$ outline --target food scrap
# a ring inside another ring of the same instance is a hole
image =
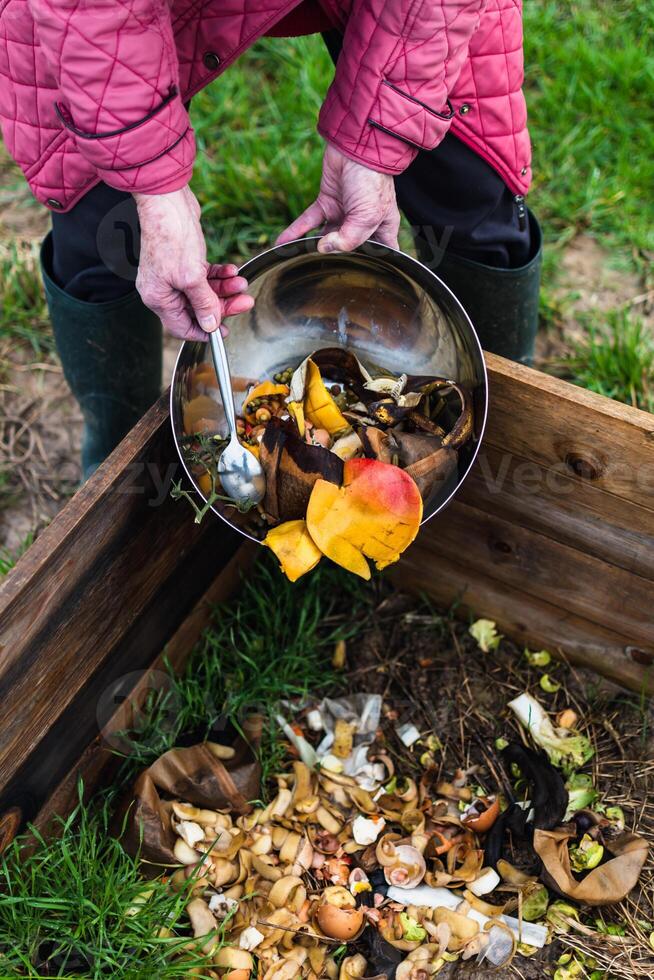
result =
[[[188,797],[161,803],[161,837],[172,831],[175,869],[169,886],[189,895],[187,910],[192,936],[186,950],[200,949],[213,958],[209,976],[226,980],[267,980],[385,978],[391,961],[397,980],[433,977],[455,960],[487,962],[490,968],[507,967],[516,956],[531,955],[579,920],[576,908],[557,896],[595,906],[620,901],[637,882],[647,856],[647,842],[607,815],[574,806],[575,789],[592,786],[586,774],[569,772],[567,782],[538,746],[552,723],[537,702],[526,694],[509,705],[521,721],[526,697],[538,724],[529,728],[535,748],[506,740],[497,757],[506,777],[500,785],[483,787],[477,783],[478,767],[446,774],[434,766],[421,767],[422,739],[402,741],[402,725],[390,736],[380,727],[385,708],[381,695],[361,693],[347,697],[284,704],[296,721],[277,720],[288,739],[288,762],[274,779],[274,790],[269,803],[224,805],[227,780],[219,774],[225,765],[239,781],[244,742],[233,749],[210,743],[169,753],[149,769],[161,789],[186,783]],[[208,778],[197,788],[187,776],[203,756],[220,791],[211,807]],[[413,760],[411,774],[399,771],[387,738],[395,738]],[[522,868],[510,863],[517,846],[522,850]],[[570,755],[558,752],[553,761],[570,765]],[[157,842],[150,825],[147,835],[149,847]],[[579,804],[597,800],[586,795]]]
[[[305,358],[299,366],[278,371],[273,379],[243,384],[237,399],[239,441],[260,459],[266,481],[265,500],[247,515],[249,530],[275,553],[285,574],[293,582],[309,571],[325,556],[363,579],[371,577],[370,560],[379,571],[396,561],[416,536],[423,516],[423,505],[440,493],[457,470],[458,452],[473,436],[472,393],[464,386],[446,378],[422,376],[392,376],[378,369],[371,373],[351,352],[338,348],[324,348]],[[215,377],[206,362],[195,369],[190,399],[184,411],[184,454],[201,490],[209,501],[221,499],[217,464],[226,439],[221,435]]]

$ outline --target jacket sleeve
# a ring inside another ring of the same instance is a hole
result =
[[[78,150],[97,171],[102,180],[117,189],[159,194],[180,188],[190,179],[195,152],[194,135],[178,89],[178,64],[167,0],[29,0],[42,52],[58,83],[59,97],[54,108],[60,123],[73,133]]]
[[[408,167],[420,149],[434,149],[447,133],[454,110],[447,98],[465,61],[471,36],[476,29],[486,0],[354,0],[334,78],[320,113],[318,127],[320,133],[347,155],[372,169],[391,174],[398,174]]]

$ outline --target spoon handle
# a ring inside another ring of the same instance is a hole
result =
[[[220,328],[220,327],[211,333],[209,339],[215,368],[227,423],[229,430],[230,437],[234,437],[236,433],[236,416],[231,378],[227,356]]]

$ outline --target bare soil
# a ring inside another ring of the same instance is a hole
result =
[[[580,319],[587,314],[604,314],[616,308],[626,308],[637,316],[641,316],[654,335],[654,291],[646,280],[629,268],[589,234],[579,234],[565,247],[560,260],[556,285],[552,291],[555,302],[561,311],[559,322],[540,332],[537,339],[535,366],[547,371],[548,366],[565,358],[571,351],[574,345],[584,339],[586,329]]]
[[[4,353],[10,365],[5,384],[0,384],[0,548],[15,552],[29,535],[36,536],[54,517],[80,485],[81,475],[80,456],[83,424],[80,410],[68,387],[58,360],[54,356],[42,362],[34,362],[27,349],[15,348]],[[167,336],[164,345],[164,362],[163,379],[165,386],[169,383],[180,342]]]
[[[35,535],[48,524],[77,488],[81,476],[79,458],[82,425],[80,413],[64,379],[60,365],[53,360],[34,363],[25,350],[12,351],[12,368],[10,378],[0,389],[0,473],[3,478],[0,488],[0,546],[15,551],[29,534]]]

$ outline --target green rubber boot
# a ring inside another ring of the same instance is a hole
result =
[[[527,264],[518,268],[495,268],[458,256],[446,250],[439,265],[433,265],[433,248],[416,237],[416,247],[419,260],[422,253],[430,258],[432,271],[445,282],[462,304],[469,316],[484,349],[512,360],[530,365],[533,359],[538,323],[540,280],[542,260],[542,232],[534,215],[529,211],[533,256]]]
[[[114,301],[91,303],[70,296],[54,282],[51,272],[51,244],[49,235],[44,241],[41,252],[41,268],[55,340],[66,380],[80,406],[85,421],[82,451],[82,467],[85,480],[91,475],[160,395],[162,367],[162,337],[160,321],[142,302],[136,290]]]

